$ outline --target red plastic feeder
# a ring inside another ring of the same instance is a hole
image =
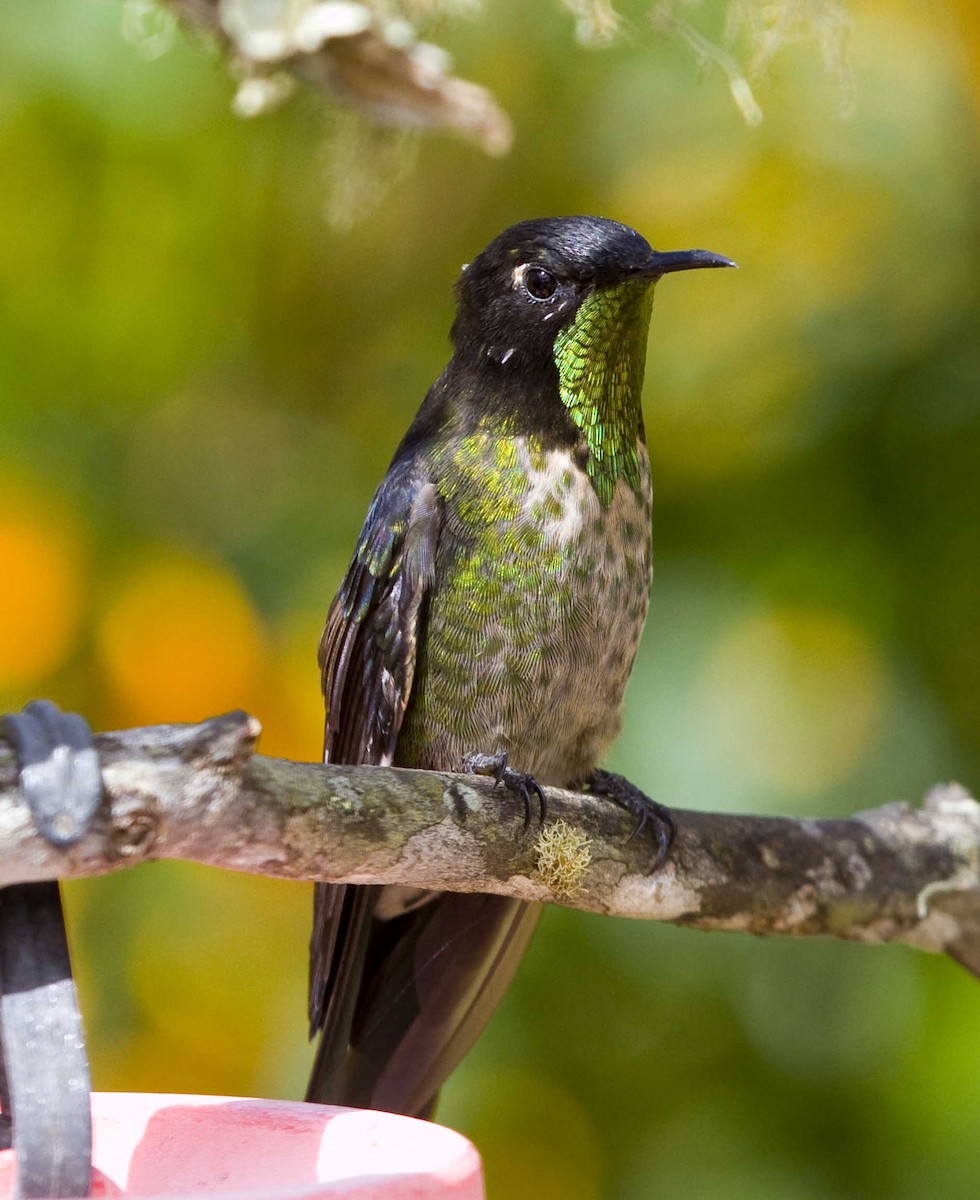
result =
[[[97,1093],[92,1096],[93,1128],[93,1197],[212,1196],[282,1197],[287,1200],[484,1200],[482,1169],[476,1149],[461,1135],[437,1125],[387,1113],[287,1102],[219,1097],[130,1093]],[[0,1200],[12,1196],[15,1173],[13,1151],[0,1152]]]

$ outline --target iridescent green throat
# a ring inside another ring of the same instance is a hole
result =
[[[582,303],[573,321],[557,335],[553,348],[558,371],[560,397],[574,423],[582,430],[590,451],[587,473],[602,504],[609,505],[620,477],[637,493],[641,486],[637,443],[642,431],[641,396],[653,295],[650,279],[634,279],[607,289],[596,290]]]

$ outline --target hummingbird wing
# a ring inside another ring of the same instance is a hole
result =
[[[435,483],[397,476],[389,477],[376,496],[369,511],[351,567],[328,614],[318,654],[327,713],[325,727],[324,761],[390,765],[412,686],[420,629],[420,608],[432,582],[440,522],[440,503]]]
[[[479,1036],[517,969],[540,915],[540,906],[488,894],[415,893],[405,888],[317,884],[314,895],[314,922],[310,952],[310,1035],[323,1030],[306,1094],[307,1100],[378,1108],[415,1115],[430,1114],[439,1087]],[[437,488],[410,465],[393,468],[371,505],[351,567],[331,608],[319,648],[327,711],[324,758],[327,762],[391,764],[410,697],[418,651],[425,637],[426,603],[433,585],[441,515]]]
[[[392,470],[377,493],[368,514],[349,571],[329,611],[318,650],[326,709],[324,762],[390,765],[410,694],[417,654],[421,606],[432,580],[439,527],[439,501],[435,485],[416,476],[409,465]],[[317,884],[314,891],[314,920],[310,948],[309,1013],[311,1036],[324,1029],[308,1092],[332,1094],[346,1056],[379,888]]]

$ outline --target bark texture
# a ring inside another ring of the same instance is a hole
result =
[[[493,892],[622,916],[658,920],[710,930],[737,930],[759,934],[826,935],[866,942],[904,942],[924,950],[946,952],[980,975],[980,805],[956,784],[934,788],[920,810],[893,803],[843,819],[815,820],[675,811],[679,833],[667,863],[651,872],[654,848],[644,835],[630,840],[632,818],[601,798],[547,789],[548,819],[523,834],[523,804],[485,779],[427,772],[289,762],[255,754],[259,722],[240,711],[197,724],[150,727],[97,735],[106,795],[89,833],[68,851],[53,848],[36,832],[18,789],[13,755],[0,742],[0,884],[94,875],[154,859],[175,858],[275,877],[361,883],[396,883],[444,890]]]

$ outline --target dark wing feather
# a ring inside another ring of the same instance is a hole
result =
[[[443,894],[402,915],[394,915],[404,889],[341,885],[316,885],[310,979],[310,1034],[323,1030],[307,1092],[307,1100],[377,1108],[417,1115],[430,1114],[438,1088],[477,1038],[512,979],[540,915],[540,907],[497,896]],[[371,507],[352,565],[329,614],[319,650],[326,704],[325,762],[386,764],[392,762],[411,691],[419,643],[424,634],[425,602],[433,577],[441,514],[435,485],[414,476],[410,468],[391,472]]]
[[[432,579],[439,528],[439,502],[434,484],[418,476],[408,464],[392,470],[377,494],[369,512],[349,571],[328,615],[318,652],[326,707],[324,762],[390,764],[412,686],[422,607]],[[326,1091],[345,1057],[377,888],[317,885],[314,894],[314,922],[311,940],[309,1017],[312,1034],[325,1029],[309,1090]]]
[[[439,527],[439,501],[434,483],[392,475],[380,489],[369,512],[353,562],[328,615],[318,652],[326,710],[324,762],[390,764],[412,685],[419,632],[419,613],[432,578]]]

